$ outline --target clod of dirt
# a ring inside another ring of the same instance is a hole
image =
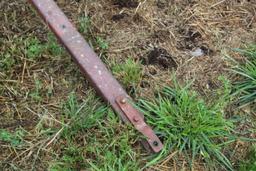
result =
[[[140,3],[136,0],[113,0],[113,4],[118,6],[120,8],[136,8],[139,4]]]
[[[192,56],[200,56],[207,55],[211,55],[215,52],[211,49],[210,49],[208,45],[203,42],[205,42],[201,33],[198,31],[191,28],[185,30],[183,29],[180,30],[180,35],[181,33],[183,38],[178,44],[178,49],[179,47],[182,51],[183,49],[192,51],[190,52]]]
[[[182,29],[179,31],[182,36],[182,38],[180,42],[179,43],[179,48],[183,49],[192,50],[197,47],[200,47],[200,42],[203,42],[201,33],[195,30],[190,28],[190,29],[186,30],[188,29]]]
[[[204,54],[209,55],[213,54],[214,52],[214,51],[205,45],[203,45],[199,48],[203,51]]]
[[[163,9],[167,7],[168,5],[168,0],[157,0],[156,4],[158,8]]]
[[[199,39],[203,37],[202,36],[198,31],[189,30],[186,35],[186,36],[185,40],[188,41],[195,42]]]
[[[175,69],[177,68],[177,64],[170,54],[164,49],[162,48],[156,48],[156,46],[153,50],[148,53],[147,58],[144,58],[144,60],[142,60],[142,63],[148,65],[157,65],[165,69],[172,68],[170,69]]]
[[[120,13],[122,14],[117,14],[113,15],[111,19],[114,21],[119,21],[123,19],[129,15],[125,13]]]

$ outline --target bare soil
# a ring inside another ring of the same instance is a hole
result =
[[[90,17],[92,23],[91,32],[94,37],[98,36],[104,38],[110,47],[105,54],[106,60],[113,60],[121,62],[130,57],[142,61],[144,75],[136,97],[150,97],[157,90],[164,85],[171,85],[173,72],[182,83],[194,79],[193,88],[206,98],[221,85],[218,80],[219,75],[228,75],[229,64],[225,58],[225,54],[241,60],[241,56],[232,50],[256,41],[256,2],[252,0],[146,0],[137,1],[133,0],[56,0],[65,13],[75,25],[79,28],[79,17],[84,16]],[[83,99],[90,87],[66,53],[58,58],[44,53],[37,62],[27,60],[25,54],[19,53],[14,50],[25,47],[20,46],[18,39],[22,41],[30,37],[36,37],[42,42],[47,42],[48,28],[26,0],[0,0],[0,52],[14,51],[16,64],[10,71],[0,71],[0,129],[7,129],[11,131],[21,127],[30,133],[26,140],[33,142],[37,137],[37,126],[43,115],[50,112],[54,117],[58,117],[62,100],[67,98],[68,93],[74,90],[80,94],[79,99]],[[25,169],[32,169],[27,163],[38,162],[37,170],[45,170],[47,166],[46,160],[52,159],[46,150],[38,157],[35,149],[32,153],[30,149],[36,148],[36,143],[23,153],[10,149],[7,145],[0,143],[0,161],[13,162]],[[47,92],[46,88],[51,87],[53,91],[53,96],[43,96],[41,106],[28,97],[28,92],[35,90],[34,79],[40,77],[44,91]],[[190,53],[197,48],[201,48],[205,55],[194,57]],[[154,169],[169,170],[171,165],[159,165]],[[49,122],[42,125],[46,127],[58,127],[57,123]],[[238,160],[241,152],[235,152],[234,163]],[[37,139],[37,142],[46,141],[43,139]],[[94,49],[99,53],[99,49]]]

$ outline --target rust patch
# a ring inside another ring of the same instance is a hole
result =
[[[104,64],[97,55],[90,47],[88,43],[86,42],[82,36],[71,23],[65,15],[53,0],[44,0],[44,3],[40,0],[30,0],[34,6],[42,16],[60,41],[65,47],[72,57],[75,62],[77,63],[84,75],[91,83],[95,90],[104,98],[106,102],[110,104],[113,109],[121,118],[125,122],[131,122],[139,132],[140,132],[146,137],[149,144],[152,148],[154,152],[158,152],[164,147],[152,129],[145,123],[143,119],[143,115],[132,106],[125,101],[131,99],[126,92],[118,82],[108,70]],[[119,97],[123,97],[120,100]]]

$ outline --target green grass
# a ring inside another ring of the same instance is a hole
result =
[[[100,37],[96,37],[96,42],[97,46],[102,50],[100,51],[106,51],[109,47],[108,43],[102,38]]]
[[[10,144],[15,147],[22,144],[23,140],[24,132],[21,130],[17,130],[13,133],[10,132],[4,129],[0,129],[0,141],[2,141],[6,143]]]
[[[0,71],[9,70],[10,70],[13,65],[14,67],[15,61],[11,54],[7,52],[8,53],[1,54],[0,57]]]
[[[24,48],[24,41],[22,37],[16,37],[12,39],[4,42],[3,43],[1,42],[3,45],[1,48],[0,55],[0,71],[4,71],[4,72],[8,73],[8,71],[12,71],[13,68],[16,68],[16,64],[19,64],[21,61],[20,57],[24,55],[22,54],[26,54],[25,53],[22,49],[23,46]]]
[[[57,56],[62,55],[64,52],[63,48],[60,46],[55,37],[51,32],[47,37],[47,42],[43,42],[38,39],[37,37],[33,37],[33,35],[29,35],[29,38],[19,37],[15,37],[11,40],[5,42],[5,45],[0,53],[0,71],[6,71],[11,70],[12,67],[16,68],[20,65],[18,64],[24,63],[21,58],[25,55],[29,62],[37,61],[41,58],[42,54],[49,54],[56,57]]]
[[[256,169],[256,145],[254,144],[251,148],[249,153],[244,161],[241,161],[240,167],[239,170],[242,171],[255,171]]]
[[[157,134],[163,139],[164,147],[161,153],[157,155],[155,159],[148,163],[148,165],[155,164],[163,159],[175,151],[177,151],[187,159],[191,167],[193,167],[193,163],[197,158],[205,161],[209,167],[216,165],[222,166],[229,170],[233,170],[232,165],[226,156],[222,152],[223,147],[234,141],[233,130],[234,127],[232,122],[226,119],[223,110],[223,101],[219,105],[216,101],[214,105],[207,105],[203,100],[199,98],[197,94],[189,89],[189,85],[184,88],[176,83],[174,88],[166,87],[155,99],[149,100],[141,100],[140,108],[146,116],[148,124],[152,125]]]
[[[89,17],[87,16],[81,16],[79,19],[79,25],[78,29],[80,33],[84,34],[88,34],[90,30],[91,25],[91,21]]]
[[[255,59],[256,57],[256,45],[254,44],[252,44],[248,46],[243,49],[235,49],[235,51],[239,52],[244,55],[250,58],[251,58]]]
[[[54,34],[53,33],[49,33],[47,37],[47,41],[46,45],[44,45],[45,47],[51,55],[56,56],[62,55],[64,52],[64,48],[58,43],[56,38]]]
[[[27,38],[25,41],[25,50],[26,48],[25,52],[28,58],[34,60],[40,58],[42,53],[44,50],[44,46],[36,37],[32,38],[34,37],[30,38]]]
[[[254,46],[252,46],[247,49],[239,51],[242,52],[247,58],[247,60],[245,64],[239,64],[234,70],[234,72],[241,76],[242,79],[239,81],[235,83],[234,88],[235,86],[235,91],[234,95],[239,95],[238,101],[240,105],[244,106],[245,105],[251,104],[254,102],[256,102],[256,47]]]
[[[128,88],[131,87],[137,87],[140,82],[141,81],[143,72],[141,63],[138,61],[133,60],[132,58],[127,58],[126,61],[120,64],[115,64],[117,63],[111,64],[113,65],[112,70],[114,74],[115,75],[119,78],[124,86]]]
[[[104,170],[108,171],[117,170],[129,171],[130,170],[139,170],[139,163],[140,161],[139,156],[141,156],[132,149],[131,142],[134,142],[136,140],[135,135],[131,128],[125,126],[121,126],[118,120],[111,118],[114,120],[109,120],[106,128],[105,126],[105,122],[100,123],[99,128],[99,134],[97,139],[93,138],[89,141],[91,141],[90,155],[97,156],[97,160],[89,160],[89,164],[92,168],[92,170],[98,170],[96,171]],[[97,144],[94,148],[92,144]],[[96,146],[97,150],[93,149],[95,148]],[[104,137],[106,138],[99,138]]]
[[[54,107],[45,109],[51,114],[56,114],[57,124],[53,123],[42,123],[50,121],[45,119],[39,122],[37,126],[40,130],[37,138],[41,140],[49,140],[54,136],[57,131],[61,131],[55,141],[46,148],[47,159],[42,162],[49,162],[49,166],[48,170],[54,171],[63,170],[124,170],[141,170],[141,168],[153,165],[165,160],[168,155],[176,151],[183,157],[185,157],[192,168],[195,161],[202,161],[206,163],[210,169],[215,168],[215,164],[228,170],[233,170],[232,165],[228,158],[229,153],[223,154],[226,146],[235,140],[234,133],[234,123],[225,118],[225,108],[229,102],[229,97],[230,89],[228,80],[222,78],[224,88],[215,94],[220,97],[208,104],[203,100],[194,92],[190,90],[189,86],[185,87],[181,87],[176,83],[174,88],[168,87],[153,99],[140,101],[140,108],[144,112],[148,123],[153,127],[164,143],[164,150],[160,153],[155,155],[146,162],[140,153],[140,147],[135,143],[139,136],[130,126],[123,125],[110,108],[101,102],[94,93],[90,92],[86,94],[84,99],[74,92],[70,94],[63,104],[59,108],[53,100]],[[23,57],[27,57],[27,70],[31,70],[31,75],[36,69],[30,67],[43,56],[62,57],[64,50],[58,43],[53,34],[48,34],[46,43],[38,38],[31,36],[28,38],[21,38],[16,45],[8,45],[5,51],[1,52],[0,65],[0,70],[9,70],[16,64],[23,66]],[[242,81],[236,85],[242,98],[246,103],[254,101],[255,97],[255,63],[255,47],[252,46],[240,52],[248,57],[248,62],[237,69],[236,72],[243,77]],[[112,69],[114,73],[121,81],[126,88],[137,88],[142,78],[143,72],[141,62],[130,58],[121,63],[114,63]],[[109,47],[108,42],[103,38],[92,33],[93,27],[89,17],[81,17],[79,21],[79,30],[85,37],[99,54],[105,53]],[[28,94],[32,102],[37,102],[48,101],[43,98],[50,96],[53,93],[51,88],[47,89],[44,86],[45,82],[38,77],[34,77],[34,87]],[[23,133],[18,130],[14,132],[0,129],[0,140],[15,147],[20,146],[23,142]],[[241,166],[241,170],[253,170],[255,167],[255,150],[252,150],[252,154]],[[60,85],[55,79],[54,86]],[[37,112],[35,105],[30,107]],[[44,113],[44,111],[38,110],[38,113]],[[60,58],[54,58],[56,62]],[[63,91],[68,91],[65,87]],[[27,105],[31,105],[30,100]],[[28,140],[33,139],[28,136]]]
[[[92,30],[93,28],[93,26],[90,17],[86,16],[81,16],[79,19],[79,23],[78,28],[79,32],[85,37],[85,39],[90,45],[99,55],[100,57],[105,55],[106,51],[108,50],[109,46],[108,42],[103,38],[99,36],[94,35]]]
[[[44,99],[43,98],[41,94],[41,91],[43,87],[42,84],[42,83],[37,77],[36,79],[36,75],[35,77],[34,75],[35,87],[30,93],[31,94],[29,94],[32,99],[36,102],[40,102]]]
[[[71,93],[66,103],[64,103],[63,108],[64,116],[63,120],[68,120],[70,124],[69,125],[69,126],[64,129],[63,134],[64,137],[71,137],[77,133],[81,130],[85,129],[89,129],[94,126],[98,124],[97,123],[96,121],[101,119],[105,113],[105,112],[107,108],[108,107],[99,105],[99,101],[94,96],[90,94],[89,95],[85,101],[81,104],[79,104],[79,102],[76,97],[74,93]]]
[[[124,126],[109,107],[102,105],[92,92],[88,94],[86,100],[79,100],[75,93],[71,93],[68,99],[63,104],[62,111],[63,109],[63,116],[62,120],[65,124],[63,128],[59,142],[66,142],[60,146],[62,153],[61,155],[56,154],[55,159],[49,165],[49,171],[72,170],[79,170],[83,169],[96,170],[104,170],[108,171],[117,170],[138,170],[138,155],[133,150],[131,144],[136,140],[134,131],[127,126]]]

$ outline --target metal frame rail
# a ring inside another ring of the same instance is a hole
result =
[[[139,132],[145,136],[146,140],[153,151],[154,152],[159,152],[163,147],[163,145],[152,129],[145,123],[143,116],[138,110],[133,107],[131,99],[126,92],[118,82],[112,75],[108,70],[104,64],[97,55],[90,47],[87,43],[82,36],[71,23],[62,11],[53,0],[29,0],[39,13],[54,33],[59,40],[71,55],[73,59],[78,65],[85,76],[100,95],[111,105],[113,109],[121,118],[125,122],[130,122]]]

